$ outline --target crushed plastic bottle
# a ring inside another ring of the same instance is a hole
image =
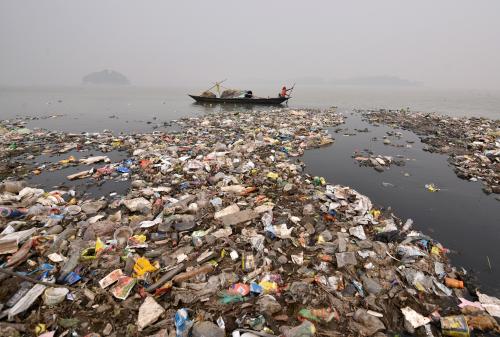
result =
[[[286,331],[283,334],[284,337],[313,337],[316,332],[316,328],[313,323],[307,320],[304,320],[304,322],[298,326],[297,326]]]
[[[189,314],[186,308],[183,308],[176,311],[175,317],[176,337],[187,337],[190,329],[193,323],[189,318]]]

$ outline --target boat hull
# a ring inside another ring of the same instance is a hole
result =
[[[289,97],[262,98],[227,98],[207,97],[192,95],[188,95],[192,98],[197,102],[220,103],[248,104],[274,105],[278,105],[283,103],[287,101]]]

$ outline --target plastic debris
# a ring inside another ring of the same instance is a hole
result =
[[[176,337],[187,337],[188,335],[189,330],[192,326],[193,322],[189,320],[189,315],[187,309],[183,308],[176,311],[175,317]]]
[[[136,279],[126,276],[121,276],[117,281],[116,285],[111,289],[112,294],[117,298],[123,300],[125,300],[129,295],[132,289],[135,285],[137,281]]]
[[[405,318],[411,325],[414,329],[427,324],[430,322],[430,319],[423,316],[414,310],[409,307],[406,307],[401,309],[402,312]]]
[[[306,320],[301,324],[293,328],[287,330],[283,332],[284,337],[310,337],[314,336],[316,332],[316,328],[313,323],[307,320]]]
[[[441,317],[440,321],[441,325],[441,330],[444,336],[461,337],[469,337],[470,335],[469,328],[466,320],[464,316],[459,315],[457,316],[453,316]]]
[[[436,184],[431,183],[429,184],[425,184],[425,188],[430,192],[436,192],[441,190],[435,185]]]
[[[0,160],[0,173],[25,172],[0,182],[0,259],[4,273],[0,273],[4,315],[33,328],[38,325],[72,335],[143,335],[166,337],[175,324],[176,336],[203,335],[224,336],[233,332],[241,336],[314,336],[317,327],[322,334],[363,335],[377,336],[403,330],[413,334],[412,315],[418,318],[418,333],[436,334],[436,325],[408,310],[413,307],[423,313],[436,310],[432,317],[464,311],[473,326],[490,329],[498,305],[495,298],[479,296],[480,304],[455,306],[454,296],[468,297],[468,278],[448,263],[446,248],[428,236],[412,229],[413,221],[399,219],[390,208],[375,207],[368,197],[347,186],[331,185],[324,177],[307,175],[303,162],[297,160],[306,150],[333,143],[327,128],[341,124],[345,117],[333,111],[277,109],[270,111],[246,111],[206,114],[171,122],[179,131],[167,132],[159,129],[151,133],[115,134],[110,132],[74,134],[34,130],[21,136],[14,131],[23,122],[0,122],[1,158],[12,159],[17,166],[5,171]],[[358,153],[355,158],[360,164],[384,171],[404,160],[397,157]],[[470,145],[479,156],[477,160],[489,166],[498,156],[489,139]],[[40,182],[35,189],[30,179],[42,179],[58,171],[62,179],[55,189]],[[48,282],[56,281],[52,288],[21,281],[20,276]],[[454,279],[465,283],[454,290],[446,279]],[[397,146],[397,134],[391,134],[389,146]],[[53,303],[48,300],[50,294],[59,296]],[[496,180],[487,178],[491,188]],[[45,155],[42,164],[38,152]],[[20,182],[21,174],[29,179]],[[74,179],[69,185],[67,175]]]
[[[15,316],[23,312],[28,309],[45,290],[47,286],[39,284],[36,284],[8,311],[8,316],[10,320]]]
[[[478,291],[477,295],[482,306],[491,316],[498,317],[500,318],[500,299],[496,298],[497,297],[490,296],[483,294]]]
[[[139,331],[143,330],[143,329],[156,321],[161,316],[165,309],[156,302],[152,297],[148,296],[140,306],[137,320],[137,324]]]
[[[57,287],[59,288],[47,288],[44,293],[44,302],[45,304],[50,306],[58,304],[64,300],[69,292],[69,289],[61,287]]]

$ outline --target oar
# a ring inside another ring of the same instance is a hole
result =
[[[291,94],[294,88],[296,83],[294,83],[292,87],[291,86],[290,91],[288,95],[288,98],[291,98]],[[286,105],[288,105],[288,99],[286,102]]]

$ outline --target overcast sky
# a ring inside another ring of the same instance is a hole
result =
[[[294,1],[248,1],[226,0],[218,1],[118,0],[44,1],[0,0],[0,85],[78,85],[85,74],[104,69],[116,70],[126,75],[134,85],[153,85],[198,84],[229,77],[232,83],[252,79],[275,81],[305,77],[344,78],[385,75],[420,81],[431,87],[500,89],[500,1],[439,0],[403,1],[399,0],[335,1]]]

